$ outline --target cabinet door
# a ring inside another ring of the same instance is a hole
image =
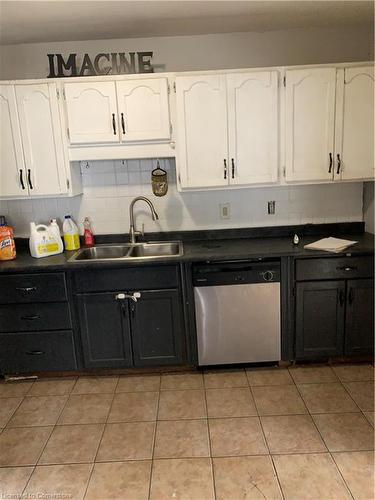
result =
[[[27,184],[31,195],[59,195],[67,192],[65,163],[62,140],[60,118],[57,100],[57,93],[56,84],[45,84],[17,85],[15,87],[26,169]]]
[[[131,365],[131,352],[128,303],[122,300],[116,300],[116,292],[110,292],[108,293],[96,293],[77,295],[81,335],[82,339],[85,367],[122,367]]]
[[[372,354],[374,347],[374,281],[371,279],[365,279],[363,280],[349,280],[347,283],[347,305],[346,316],[345,339],[345,355],[366,354]]]
[[[356,67],[339,70],[339,75],[337,88],[338,92],[336,114],[336,134],[335,149],[336,159],[335,178],[343,180],[353,180],[370,179],[374,177],[374,75],[374,66]],[[337,155],[340,155],[341,167],[337,168]]]
[[[138,366],[165,365],[174,365],[181,364],[183,359],[182,350],[183,341],[182,316],[178,290],[158,290],[154,291],[141,291],[141,296],[136,303],[130,301],[133,348],[134,364]]]
[[[266,72],[257,72],[233,74],[227,74],[228,100],[228,119],[229,141],[230,183],[235,185],[276,182],[278,177],[278,71],[268,71]]]
[[[119,142],[119,134],[117,117],[116,88],[114,82],[104,82],[90,81],[92,82],[74,83],[68,83],[64,85],[66,102],[69,131],[70,144],[91,143],[115,143]]]
[[[336,68],[310,68],[312,69],[286,70],[286,181],[326,181],[333,179],[334,127],[335,96]]]
[[[312,359],[320,357],[335,356],[339,356],[343,354],[343,339],[345,304],[345,281],[318,281],[312,282],[296,283],[296,359]]]
[[[160,78],[156,79],[147,79],[120,81],[116,82],[119,119],[120,136],[122,142],[139,141],[166,140],[170,139],[170,127],[168,93],[168,83],[166,78]]]
[[[186,188],[214,187],[227,186],[229,179],[227,132],[226,89],[225,75],[195,75],[197,76],[176,77],[177,117],[177,143],[178,155],[177,162],[180,178],[181,187]]]
[[[10,85],[1,85],[0,88],[0,180],[0,197],[5,196],[29,196],[26,180],[21,137],[17,112],[16,101],[14,86]]]

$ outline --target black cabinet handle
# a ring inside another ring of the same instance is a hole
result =
[[[26,354],[29,355],[44,355],[45,353],[44,351],[38,350],[35,350],[31,351],[26,351]]]
[[[19,319],[26,320],[36,320],[40,318],[40,316],[38,315],[33,315],[29,316],[23,316]]]
[[[130,305],[130,309],[132,318],[134,318],[135,317],[136,307],[134,303]]]
[[[232,179],[234,179],[235,171],[235,167],[234,160],[232,157],[231,161],[232,169],[232,173],[231,171],[232,175]]]
[[[112,120],[113,132],[115,136],[116,134],[116,124],[115,115],[116,114],[112,113]]]
[[[328,173],[331,173],[332,172],[333,160],[332,153],[329,153],[329,168]]]
[[[125,114],[121,113],[121,122],[123,134],[127,133],[126,132],[125,127],[124,115]]]
[[[349,272],[352,271],[356,271],[357,269],[357,267],[355,266],[344,266],[340,267],[337,267],[336,270],[341,271]]]
[[[343,306],[345,301],[345,295],[343,290],[340,290],[339,297],[340,306]]]
[[[355,289],[351,288],[349,290],[348,298],[349,304],[352,304],[354,300],[354,290]]]
[[[28,169],[28,174],[27,176],[28,182],[30,189],[33,189],[32,181],[31,180],[31,171],[32,170]]]
[[[227,179],[227,162],[225,158],[224,161],[224,179]]]
[[[37,290],[37,287],[16,287],[17,292],[18,291],[25,292],[27,293],[32,292]]]
[[[335,173],[339,174],[340,173],[341,163],[340,154],[337,154],[337,172]]]
[[[23,171],[24,170],[20,169],[20,178],[19,178],[21,186],[24,191],[25,187],[23,179]]]

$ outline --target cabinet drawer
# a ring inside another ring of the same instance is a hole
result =
[[[12,334],[0,334],[0,372],[5,373],[18,373],[45,371],[56,371],[75,370],[77,367],[72,331],[58,331],[54,332],[35,332]]]
[[[64,273],[44,273],[42,274],[23,274],[0,276],[0,303],[4,304],[17,303],[44,302],[58,302],[67,300],[67,293]]]
[[[71,328],[71,322],[68,303],[35,303],[33,304],[20,304],[4,305],[0,306],[0,332],[38,331],[43,330],[59,330]]]
[[[358,278],[367,278],[373,276],[373,269],[374,261],[371,256],[365,257],[349,257],[327,258],[305,259],[298,259],[296,262],[296,281],[314,280]]]
[[[120,291],[161,288],[173,288],[178,286],[178,266],[167,266],[127,268],[126,269],[94,270],[79,271],[75,273],[75,285],[76,291],[83,292]]]

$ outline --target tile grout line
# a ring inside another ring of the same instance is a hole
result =
[[[148,496],[148,500],[150,500],[151,496],[151,489],[153,473],[154,465],[154,458],[156,439],[157,428],[159,411],[160,402],[161,382],[161,376],[159,376],[159,387],[157,405],[156,411],[156,415],[154,427],[154,432],[152,448],[151,461],[150,474],[149,481]]]
[[[255,397],[253,393],[251,385],[246,372],[246,376],[248,383],[249,389],[252,396],[257,414],[258,419],[260,424],[261,430],[263,436],[264,442],[268,451],[268,456],[270,459],[272,466],[273,471],[279,488],[279,491],[283,499],[285,500],[285,496],[283,490],[281,486],[281,482],[277,473],[277,472],[273,457],[270,451],[269,447],[265,434],[261,418],[256,401]]]
[[[354,500],[354,496],[353,496],[351,491],[339,469],[335,461],[331,451],[328,446],[316,423],[314,418],[313,417],[314,414],[311,414],[309,409],[308,409],[310,417],[321,439],[324,444],[331,459],[334,465],[336,470],[337,470],[339,475],[342,479],[345,486],[348,491],[349,494],[353,499]],[[300,393],[298,386],[297,384],[297,389]],[[303,400],[303,397],[301,393],[301,397]],[[357,411],[353,413],[357,414]]]
[[[210,424],[208,411],[207,394],[207,389],[206,387],[204,373],[202,374],[203,384],[203,389],[205,405],[206,415],[207,432],[209,457],[211,469],[212,478],[213,494],[214,500],[216,500],[217,499],[215,479],[214,465],[213,461],[212,450],[211,439],[210,428]]]
[[[35,464],[34,465],[32,473],[31,473],[27,482],[23,490],[22,491],[21,498],[22,496],[26,490],[35,472],[44,451],[45,450],[54,430],[56,427],[57,422],[61,415],[69,399],[70,395],[70,393],[68,393],[67,398],[57,418],[55,423],[52,427],[52,429],[47,439],[43,448],[38,456],[38,457]],[[28,392],[29,392],[34,385],[36,381],[34,381],[30,388]],[[70,392],[71,392],[75,384],[74,384]],[[26,396],[26,394],[24,398],[25,400]]]
[[[39,455],[35,465],[38,466],[39,462],[52,435],[59,419],[67,404],[69,400],[70,394],[69,396],[68,394],[65,402],[61,409],[57,418],[56,419],[55,423],[52,427],[52,429],[46,442],[44,446]]]
[[[117,377],[117,381],[112,394],[112,398],[106,418],[103,426],[103,430],[96,451],[95,455],[93,459],[91,470],[89,475],[84,494],[83,493],[82,500],[86,498],[87,493],[92,477],[99,449],[102,442],[106,427],[113,404],[114,399],[116,394],[116,390],[119,382],[119,377]]]
[[[344,484],[353,500],[356,500],[344,477],[339,468],[334,458],[334,456],[330,451],[329,453],[330,457],[335,467],[338,472],[339,476],[341,477]]]

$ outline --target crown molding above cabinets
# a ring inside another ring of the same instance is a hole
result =
[[[0,82],[1,132],[0,198],[23,198],[33,196],[73,196],[82,192],[78,164],[81,160],[104,160],[167,157],[176,157],[177,185],[179,190],[231,189],[277,185],[327,183],[372,180],[374,176],[374,66],[372,62],[197,72],[145,74]]]

